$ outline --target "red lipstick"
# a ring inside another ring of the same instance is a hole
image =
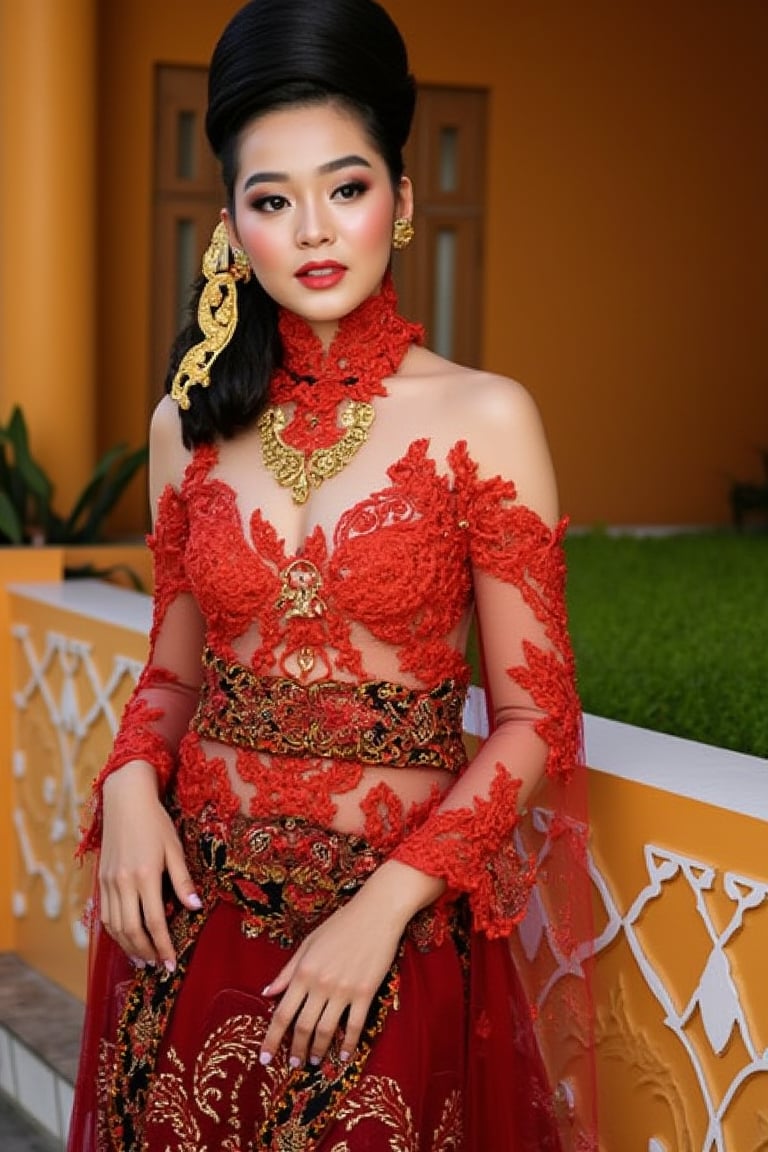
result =
[[[342,280],[347,270],[345,266],[335,261],[314,261],[308,262],[301,266],[294,275],[305,287],[315,290],[333,287]]]

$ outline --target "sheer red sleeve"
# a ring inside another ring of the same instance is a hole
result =
[[[500,478],[478,481],[474,469],[468,479],[463,522],[468,534],[492,733],[468,767],[424,823],[394,851],[395,858],[447,881],[449,893],[468,892],[475,927],[491,937],[506,936],[525,914],[537,869],[536,857],[521,850],[515,833],[521,812],[542,776],[566,784],[580,759],[581,721],[565,613],[565,564],[562,543],[565,521],[552,531],[537,514],[516,501],[514,485]]]
[[[148,658],[137,684],[125,707],[109,758],[93,784],[89,806],[89,818],[78,849],[79,856],[99,846],[101,832],[101,809],[103,784],[107,777],[130,761],[141,760],[150,763],[156,771],[159,791],[162,796],[174,772],[176,751],[196,707],[201,677],[201,650],[203,642],[203,621],[187,580],[184,563],[187,529],[186,509],[182,498],[169,486],[161,495],[154,532],[147,539],[153,558],[155,588]]]
[[[427,817],[393,854],[402,861],[447,881],[447,897],[466,892],[472,912],[470,983],[470,1080],[466,1094],[473,1152],[493,1146],[593,1152],[597,1149],[591,968],[594,936],[587,840],[587,775],[582,753],[581,716],[566,618],[564,538],[566,522],[552,530],[516,497],[514,485],[499,478],[481,481],[465,455],[460,481],[466,495],[461,517],[469,538],[490,733],[464,772]],[[462,470],[461,460],[453,458],[454,473]]]

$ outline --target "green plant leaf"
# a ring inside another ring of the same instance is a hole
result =
[[[98,463],[92,477],[62,529],[63,537],[59,542],[74,543],[97,542],[100,537],[100,532],[104,521],[121,496],[135,474],[147,462],[148,448],[143,446],[119,460],[125,452],[125,446],[121,445],[110,450]]]
[[[6,446],[11,444],[10,438],[4,428],[0,428],[0,490],[8,494],[11,489],[11,465],[9,461],[6,457]]]
[[[53,484],[40,466],[35,462],[30,453],[27,429],[21,410],[15,406],[8,427],[12,446],[13,444],[15,464],[30,491],[39,499],[49,505],[53,492]]]
[[[20,407],[14,406],[7,428],[3,431],[3,439],[12,451],[13,464],[8,466],[3,488],[13,506],[21,526],[22,539],[38,532],[47,537],[52,509],[53,484],[43,470],[32,457],[29,446],[29,437],[25,419]]]
[[[94,503],[111,468],[125,453],[127,449],[127,444],[120,443],[107,451],[97,463],[89,480],[77,499],[73,508],[68,517],[63,521],[62,530],[69,538],[76,530],[77,522],[86,512],[90,505]]]
[[[11,500],[5,491],[0,490],[0,532],[13,544],[23,544],[23,533],[20,520]]]
[[[103,523],[138,470],[145,464],[148,454],[146,445],[130,453],[124,443],[108,450],[97,463],[87,483],[67,516],[61,517],[53,508],[54,485],[44,470],[32,456],[26,420],[19,406],[14,406],[7,425],[0,428],[0,495],[2,499],[2,519],[0,523],[0,535],[21,544],[39,532],[48,544],[92,543],[100,541]]]

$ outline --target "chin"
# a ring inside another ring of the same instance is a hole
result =
[[[298,298],[294,297],[294,304],[286,307],[292,307],[295,312],[310,322],[325,323],[336,323],[353,311],[371,295],[378,291],[380,282],[363,291],[354,292],[329,289],[318,292],[309,299],[304,296]]]

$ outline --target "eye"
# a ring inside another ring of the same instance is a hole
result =
[[[353,200],[367,191],[367,185],[360,181],[350,181],[343,184],[334,190],[333,197],[345,201]]]
[[[277,194],[270,195],[261,197],[253,201],[251,206],[256,211],[264,213],[273,213],[278,212],[288,205],[288,200],[284,196]]]

